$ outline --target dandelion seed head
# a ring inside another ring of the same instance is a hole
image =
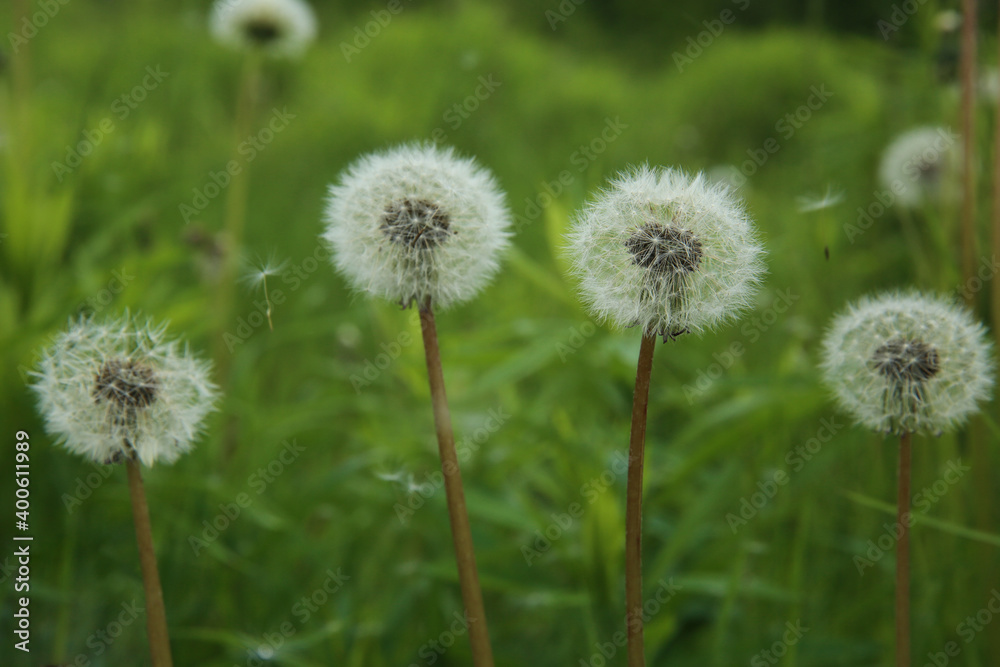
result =
[[[214,407],[218,392],[209,378],[209,364],[194,357],[176,341],[167,339],[165,328],[127,315],[122,318],[100,322],[90,318],[81,318],[56,337],[43,353],[33,376],[33,388],[48,432],[70,451],[102,464],[114,463],[135,455],[146,466],[159,462],[171,463],[189,449],[201,431],[204,418]]]
[[[979,401],[988,400],[993,382],[994,366],[984,327],[965,309],[943,298],[907,291],[867,297],[850,306],[835,318],[824,340],[822,368],[825,382],[832,390],[840,406],[861,425],[882,432],[940,433],[958,426],[977,410]]]
[[[883,187],[892,193],[896,204],[905,208],[916,208],[928,202],[951,200],[957,193],[956,184],[954,180],[961,152],[956,135],[944,127],[921,127],[902,134],[891,143],[884,152],[879,169],[879,178]]]
[[[210,23],[213,35],[222,43],[234,48],[261,52],[271,57],[298,57],[315,38],[317,29],[315,16],[310,5],[303,0],[217,0],[214,4]]]
[[[642,166],[620,175],[575,217],[566,246],[584,299],[595,317],[620,327],[638,326],[644,331],[673,337],[686,332],[700,332],[734,318],[749,304],[764,271],[763,254],[752,223],[730,187],[708,183],[703,175],[691,176],[679,170]]]
[[[472,160],[456,156],[452,149],[422,144],[410,144],[362,156],[346,169],[336,185],[331,186],[325,214],[326,227],[323,237],[332,249],[334,265],[355,289],[407,305],[430,298],[437,309],[469,300],[485,286],[498,271],[501,253],[509,243],[510,214],[504,197],[491,174]]]

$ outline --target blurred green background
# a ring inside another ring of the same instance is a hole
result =
[[[731,164],[768,249],[769,274],[754,312],[716,333],[657,345],[645,469],[645,595],[670,599],[652,606],[645,637],[650,665],[886,665],[892,661],[894,555],[887,533],[895,498],[895,441],[854,428],[831,404],[816,374],[818,341],[830,317],[847,302],[873,290],[910,285],[952,293],[959,288],[956,209],[943,205],[907,217],[890,210],[852,243],[844,229],[877,199],[879,154],[896,134],[923,123],[958,128],[957,37],[934,27],[943,3],[925,2],[884,39],[881,27],[900,8],[890,2],[512,2],[413,2],[365,41],[354,41],[385,3],[316,3],[320,36],[301,61],[265,62],[252,135],[281,110],[290,120],[249,162],[247,225],[239,252],[246,276],[269,257],[285,266],[268,280],[274,330],[261,318],[263,292],[238,285],[232,312],[220,318],[216,300],[225,257],[226,189],[191,216],[183,213],[231,159],[242,56],[215,44],[206,28],[206,2],[16,2],[0,19],[4,39],[0,77],[0,348],[3,444],[0,508],[13,508],[13,433],[30,432],[32,462],[31,656],[13,650],[13,558],[0,562],[0,661],[5,665],[135,665],[148,663],[144,617],[128,621],[127,606],[143,599],[124,470],[96,467],[51,445],[24,381],[39,349],[76,314],[117,315],[127,308],[164,320],[204,356],[214,356],[226,397],[197,448],[174,465],[148,469],[146,478],[176,665],[470,665],[443,493],[434,484],[438,463],[423,353],[413,312],[350,294],[318,243],[326,187],[356,155],[407,140],[440,140],[492,168],[507,193],[519,229],[501,275],[478,299],[437,317],[456,437],[470,454],[463,471],[495,654],[499,665],[622,665],[614,634],[623,628],[624,456],[639,335],[592,324],[566,277],[561,238],[573,210],[620,168],[643,161],[703,171]],[[1000,589],[1000,493],[994,479],[1000,453],[995,401],[960,434],[915,441],[914,492],[928,490],[913,537],[913,664],[996,665],[1000,625],[967,626]],[[979,256],[988,261],[989,168],[995,101],[983,97],[979,113]],[[9,38],[42,6],[58,8],[24,45]],[[993,4],[981,16],[981,66],[994,63]],[[953,483],[942,481],[951,461],[970,468]],[[0,528],[6,557],[13,519],[6,513]],[[985,320],[988,288],[973,295]],[[961,648],[958,658],[942,654],[949,641]],[[830,93],[808,108],[816,89]]]

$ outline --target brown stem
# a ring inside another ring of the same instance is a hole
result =
[[[626,515],[626,611],[628,667],[645,667],[643,632],[642,570],[641,559],[642,503],[644,450],[649,390],[656,336],[648,331],[642,339],[638,361],[633,401],[627,482]]]
[[[960,65],[962,94],[961,99],[961,123],[963,143],[961,232],[961,260],[963,284],[968,285],[973,275],[976,260],[975,199],[974,146],[975,124],[975,69],[976,47],[977,7],[976,0],[962,0],[962,9],[963,13],[961,59]],[[965,290],[966,300],[970,305],[974,298],[970,292]]]
[[[149,514],[139,461],[131,456],[126,463],[133,514],[143,579],[146,603],[147,628],[153,667],[172,667],[172,662],[165,609],[152,538]]]
[[[995,106],[996,118],[994,127],[995,143],[994,149],[993,198],[992,261],[996,262],[1000,257],[1000,99]],[[1000,346],[1000,277],[994,275],[992,285],[992,312],[994,331],[998,346]]]
[[[419,309],[436,431],[445,485],[445,489],[461,591],[469,632],[474,667],[493,667],[494,663],[475,558],[470,526],[455,445],[444,381],[434,315],[429,297]]]
[[[895,607],[896,629],[896,667],[910,667],[910,538],[909,529],[912,518],[910,514],[911,462],[911,432],[903,432],[900,441],[898,478],[897,523],[900,532],[896,553],[896,588]]]

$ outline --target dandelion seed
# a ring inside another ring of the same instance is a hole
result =
[[[364,156],[351,165],[341,177],[339,184],[331,187],[325,216],[327,227],[323,237],[332,248],[334,265],[356,289],[408,305],[414,302],[421,304],[428,298],[440,309],[472,298],[498,271],[500,254],[508,244],[510,216],[504,197],[491,174],[471,160],[457,157],[451,149],[439,149],[431,145],[412,144]]]
[[[33,387],[47,428],[68,450],[102,464],[116,463],[135,457],[148,467],[156,462],[170,463],[190,449],[201,428],[204,417],[213,409],[217,390],[208,378],[209,364],[193,357],[175,341],[166,339],[165,328],[127,316],[121,319],[101,323],[85,318],[71,324],[69,330],[59,335],[43,354],[34,376]]]
[[[885,151],[880,165],[879,176],[882,186],[893,193],[895,203],[905,208],[916,208],[928,202],[953,200],[957,193],[956,174],[960,159],[961,149],[952,133],[944,127],[923,127],[906,132],[893,141]]]
[[[797,198],[800,213],[812,212],[832,207],[842,202],[845,196],[843,191],[835,191],[829,185],[822,196],[816,197],[809,195],[805,195]]]
[[[273,252],[266,261],[257,260],[253,270],[243,276],[242,280],[251,286],[263,290],[266,307],[265,314],[271,331],[274,330],[272,318],[272,304],[270,300],[267,284],[267,278],[270,276],[278,276],[283,272],[289,263],[288,260],[277,261]]]
[[[222,43],[234,48],[260,52],[273,57],[295,57],[300,55],[315,38],[317,28],[315,16],[310,5],[302,0],[218,0],[214,4],[211,19],[211,29],[215,37]]]
[[[988,399],[993,381],[993,365],[984,327],[973,320],[969,312],[941,298],[909,292],[883,294],[851,305],[835,319],[825,339],[823,368],[826,382],[833,390],[840,405],[860,424],[879,432],[939,434],[960,424],[978,409],[978,402]]]
[[[635,326],[668,337],[705,330],[735,317],[740,310],[747,307],[763,272],[762,251],[749,218],[728,187],[709,184],[701,174],[693,178],[677,170],[644,166],[619,175],[611,185],[577,215],[569,239],[568,250],[585,299],[595,317],[621,327]]]

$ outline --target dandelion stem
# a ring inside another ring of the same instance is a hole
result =
[[[655,334],[646,331],[641,342],[634,390],[628,465],[626,507],[626,614],[628,657],[628,667],[644,667],[645,663],[643,634],[641,542],[643,469],[646,426],[650,382],[656,338]]]
[[[909,525],[911,474],[911,433],[907,431],[901,434],[899,456],[897,513],[897,522],[899,533],[896,552],[896,588],[895,607],[896,629],[896,667],[910,667],[910,542]]]
[[[474,667],[492,667],[494,663],[489,637],[483,600],[476,566],[473,543],[455,445],[444,381],[434,315],[429,297],[419,309],[438,444],[444,478],[446,496],[459,577],[460,588],[468,624]]]
[[[146,603],[147,629],[153,667],[172,667],[172,662],[163,596],[152,538],[149,513],[139,461],[133,456],[126,461],[135,529],[137,538]]]
[[[977,7],[976,0],[962,0],[962,39],[960,69],[962,94],[961,99],[961,124],[963,143],[961,235],[961,263],[963,284],[968,285],[974,271],[976,238],[975,229],[975,175],[974,171],[975,97],[975,78]],[[966,290],[966,302],[971,306],[974,296]]]

